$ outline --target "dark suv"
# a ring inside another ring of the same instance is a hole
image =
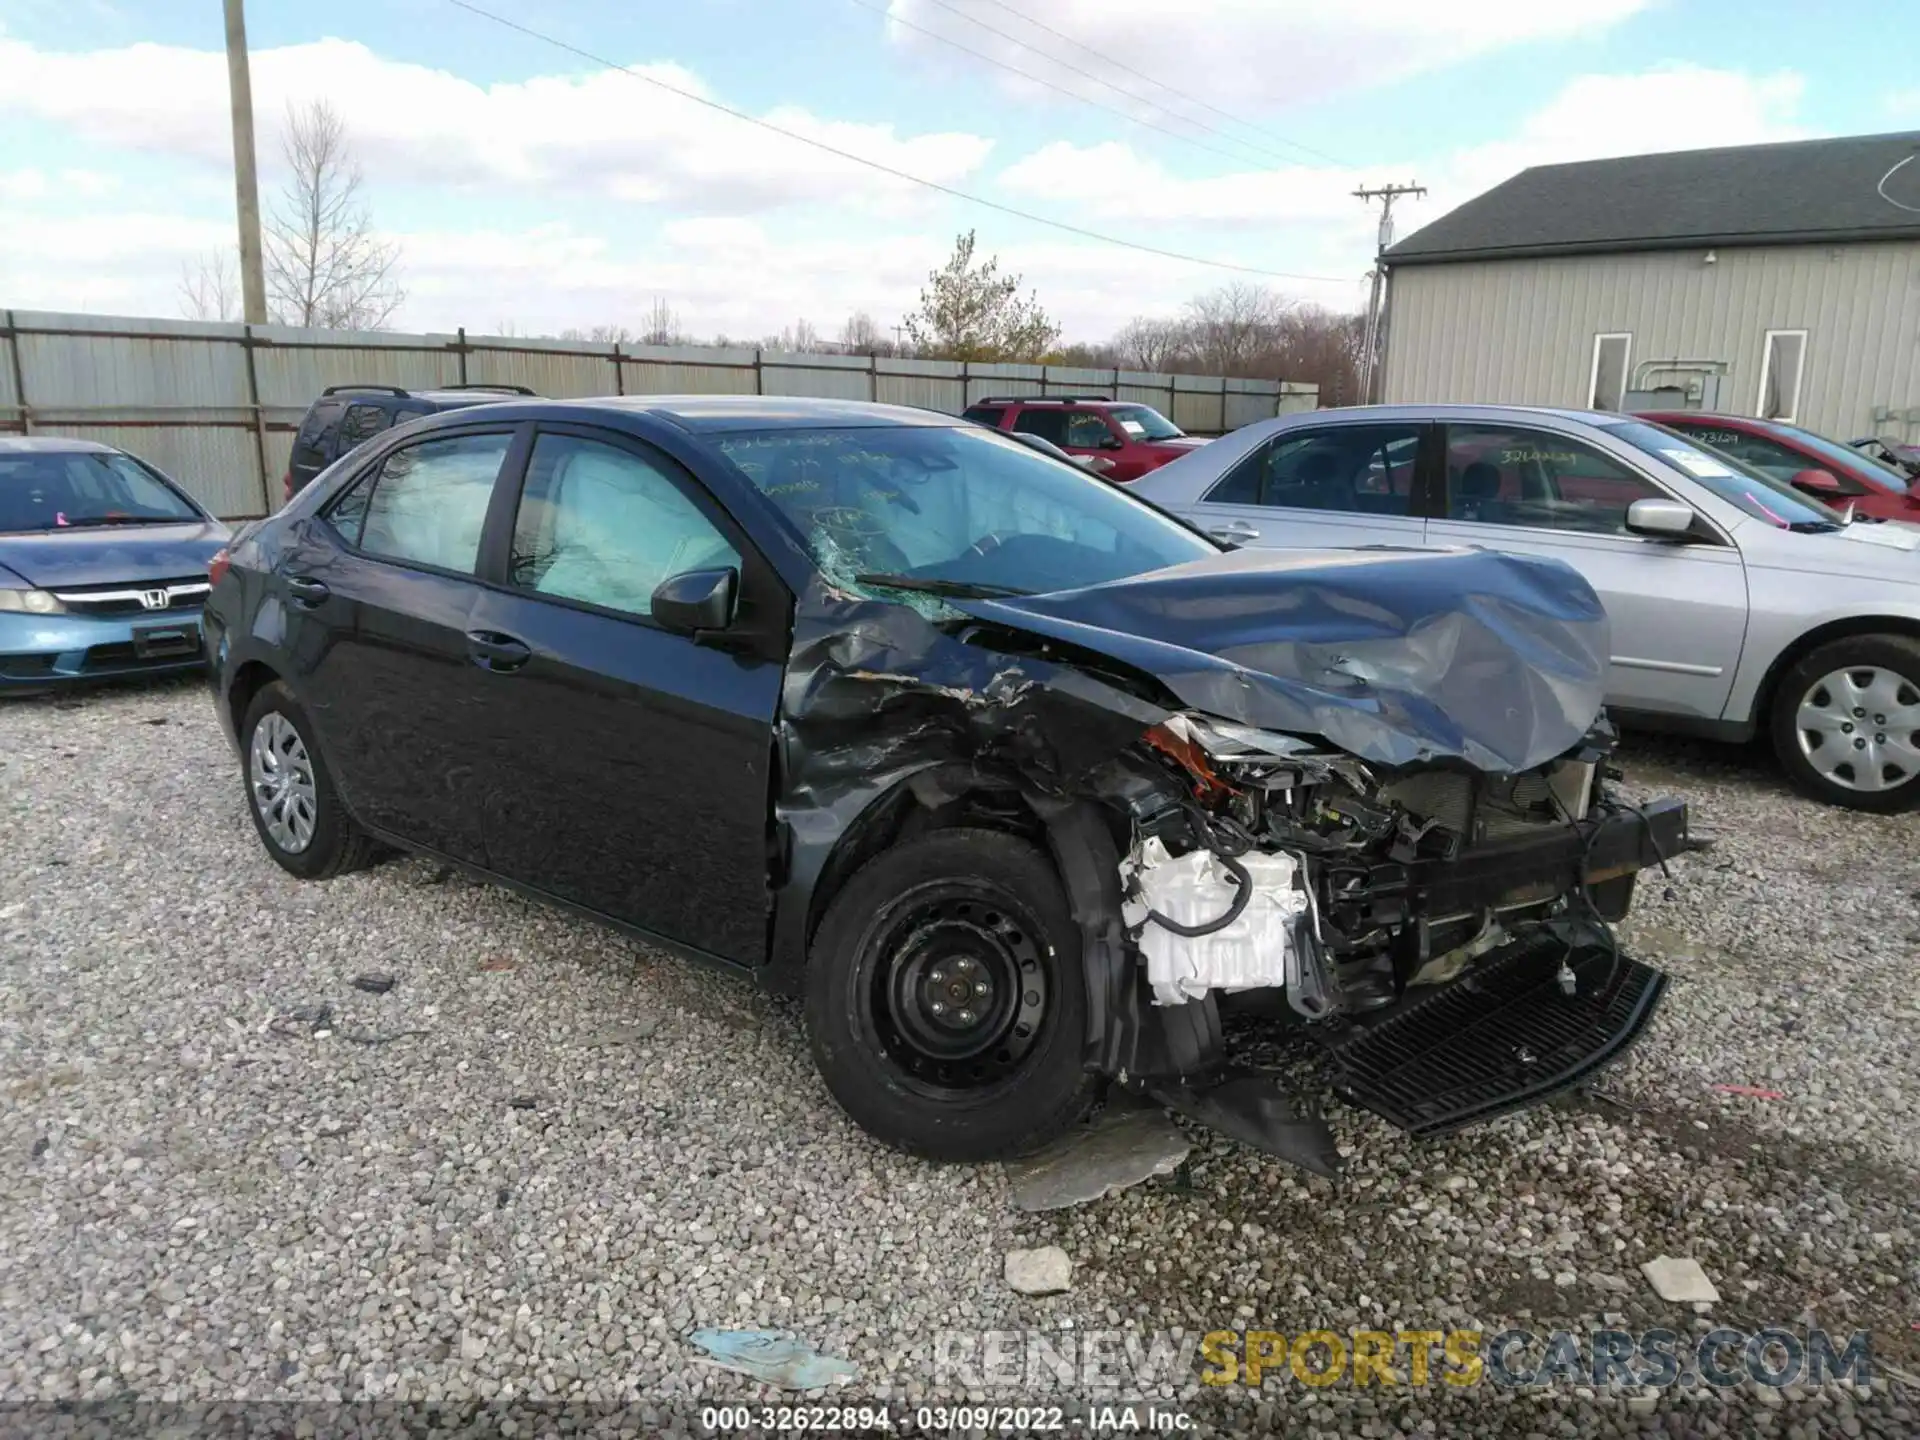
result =
[[[283,486],[283,497],[288,501],[328,465],[379,433],[410,420],[443,411],[488,403],[509,397],[534,397],[536,393],[525,386],[475,383],[450,385],[414,392],[395,386],[368,384],[332,385],[310,406],[298,429]]]
[[[988,397],[967,407],[964,418],[986,426],[1041,437],[1077,458],[1100,457],[1111,463],[1101,471],[1107,480],[1130,482],[1208,442],[1204,438],[1189,436],[1149,406],[1090,396]]]

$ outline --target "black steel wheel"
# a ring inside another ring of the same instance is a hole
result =
[[[817,1063],[836,1099],[858,1123],[892,1145],[937,1158],[973,1161],[1022,1153],[1046,1143],[1084,1115],[1097,1094],[1098,1080],[1080,1065],[1086,1007],[1078,936],[1049,857],[1018,837],[979,829],[926,834],[888,851],[858,872],[831,903],[812,945],[807,1002],[809,1033]]]
[[[891,924],[874,941],[880,962],[872,968],[870,1018],[877,1041],[908,1083],[930,1095],[986,1089],[1015,1076],[1038,1040],[1046,1015],[1049,985],[1037,922],[1012,896],[972,879],[932,882],[900,900]]]

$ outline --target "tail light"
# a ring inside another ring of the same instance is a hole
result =
[[[294,483],[290,467],[283,478],[283,504],[291,500],[294,494]]]
[[[223,547],[216,552],[210,559],[207,567],[210,585],[217,587],[229,572],[231,558],[228,549]]]

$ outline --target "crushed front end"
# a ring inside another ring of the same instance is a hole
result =
[[[822,587],[799,602],[782,710],[773,963],[797,991],[819,896],[902,838],[947,826],[1012,830],[1048,854],[1072,916],[1085,992],[1084,1068],[1320,1174],[1338,1169],[1333,1136],[1297,1077],[1237,1063],[1222,1018],[1244,1009],[1318,1043],[1341,1093],[1417,1135],[1435,1134],[1529,1104],[1576,1083],[1634,1041],[1657,1005],[1663,977],[1619,950],[1610,927],[1627,912],[1638,874],[1694,848],[1683,803],[1626,804],[1613,790],[1613,734],[1602,713],[1608,651],[1605,613],[1591,586],[1559,562],[1479,551],[1234,552],[1081,591],[927,604],[927,614]]]
[[[1627,913],[1638,872],[1693,849],[1685,804],[1671,800],[1630,807],[1611,793],[1613,733],[1602,722],[1566,755],[1519,775],[1492,775],[1455,764],[1382,769],[1304,740],[1180,713],[1146,733],[1144,755],[1127,758],[1131,844],[1121,863],[1125,922],[1157,1007],[1179,1007],[1267,992],[1284,998],[1283,1018],[1307,1024],[1327,1049],[1341,1093],[1417,1135],[1435,1135],[1533,1102],[1571,1085],[1615,1056],[1640,1033],[1658,1001],[1664,977],[1619,950],[1610,927]],[[1168,1097],[1204,1096],[1206,1085],[1183,1080]],[[1330,1162],[1327,1149],[1289,1157]],[[1304,1141],[1296,1114],[1288,1143]]]

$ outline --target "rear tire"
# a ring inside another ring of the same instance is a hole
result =
[[[301,879],[322,880],[365,866],[377,852],[377,844],[347,815],[316,743],[310,718],[284,682],[275,681],[262,687],[249,704],[239,730],[243,787],[249,813],[267,853],[284,869]]]
[[[1792,783],[1805,794],[1830,804],[1876,813],[1900,812],[1920,804],[1920,642],[1901,635],[1872,634],[1847,637],[1822,645],[1797,661],[1780,679],[1771,707],[1770,730],[1777,756]]]
[[[1098,1096],[1101,1080],[1082,1065],[1087,1008],[1079,932],[1049,857],[1022,839],[989,830],[957,829],[924,834],[884,853],[857,872],[830,904],[811,947],[806,998],[807,1029],[816,1063],[833,1097],[862,1128],[897,1148],[935,1159],[970,1162],[1010,1157],[1038,1149],[1083,1118]]]

